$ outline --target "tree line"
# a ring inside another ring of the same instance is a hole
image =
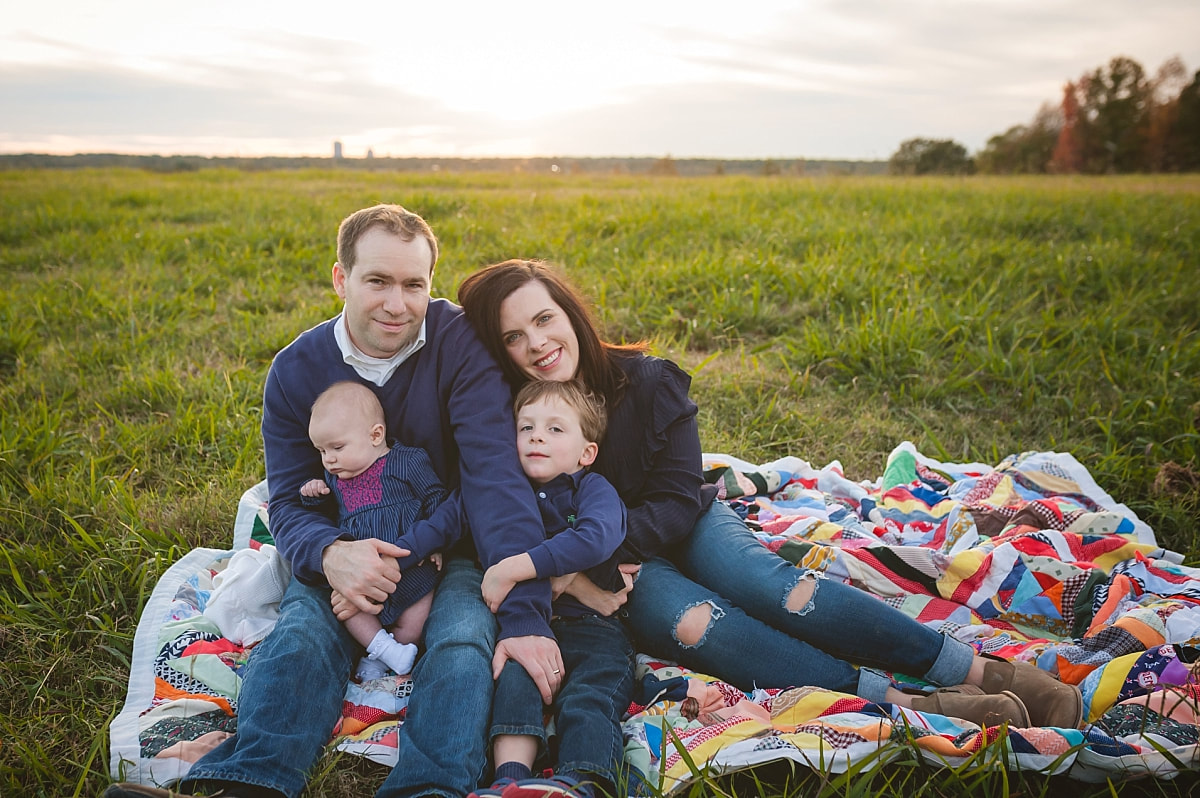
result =
[[[990,138],[983,150],[973,157],[956,141],[918,138],[903,142],[887,164],[891,174],[1047,173],[1056,174],[1097,174],[1200,171],[1200,69],[1190,76],[1179,57],[1169,58],[1152,77],[1132,58],[1121,56],[1065,84],[1061,101],[1044,103],[1028,124],[1020,124]]]

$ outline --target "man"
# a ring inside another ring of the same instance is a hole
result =
[[[486,767],[485,740],[495,666],[510,658],[525,667],[549,704],[561,681],[562,659],[549,628],[550,588],[544,580],[516,587],[494,616],[482,601],[477,554],[485,568],[542,542],[542,521],[515,452],[509,388],[457,305],[429,296],[438,250],[436,237],[423,219],[397,205],[379,205],[352,213],[340,226],[332,286],[345,305],[342,314],[302,334],[276,356],[267,377],[262,425],[272,534],[294,571],[274,630],[252,653],[240,697],[237,733],[195,764],[179,787],[185,792],[246,797],[299,796],[337,721],[348,676],[360,651],[330,608],[331,588],[361,611],[375,613],[401,577],[395,558],[409,552],[378,540],[351,540],[327,517],[301,504],[299,487],[322,472],[320,456],[307,437],[310,409],[317,396],[334,381],[357,380],[374,389],[386,411],[389,439],[425,449],[447,488],[460,487],[470,534],[463,539],[476,550],[448,556],[425,631],[426,652],[413,673],[415,688],[399,738],[399,760],[377,794],[382,798],[421,795],[461,796],[476,787]],[[104,798],[142,798],[167,792],[124,783],[110,787]]]

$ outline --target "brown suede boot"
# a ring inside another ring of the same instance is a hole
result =
[[[1010,692],[989,695],[976,686],[964,684],[959,686],[941,688],[930,694],[912,699],[912,708],[917,711],[933,713],[969,721],[983,728],[998,726],[1006,723],[1014,727],[1030,727],[1030,717],[1025,705],[1016,695]]]
[[[982,687],[985,693],[992,694],[1008,692],[1016,694],[1030,710],[1030,719],[1034,726],[1045,726],[1069,729],[1080,729],[1083,715],[1083,704],[1081,692],[1075,685],[1063,683],[1049,673],[1025,662],[1010,662],[986,657]]]

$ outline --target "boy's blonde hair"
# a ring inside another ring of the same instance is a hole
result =
[[[514,401],[514,417],[525,407],[546,398],[558,398],[578,414],[583,437],[589,442],[600,444],[606,430],[607,418],[606,408],[603,398],[589,390],[581,383],[575,380],[564,381],[532,380],[521,387]]]

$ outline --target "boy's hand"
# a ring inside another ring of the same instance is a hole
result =
[[[300,489],[301,495],[311,498],[316,498],[330,493],[330,489],[323,480],[314,479],[305,483]]]
[[[488,607],[493,613],[497,612],[500,606],[518,580],[512,577],[515,569],[511,561],[516,557],[509,557],[487,569],[482,579],[482,593],[484,600]]]
[[[429,555],[428,560],[435,566],[436,570],[441,571],[443,566],[443,556],[441,552],[436,552]]]

